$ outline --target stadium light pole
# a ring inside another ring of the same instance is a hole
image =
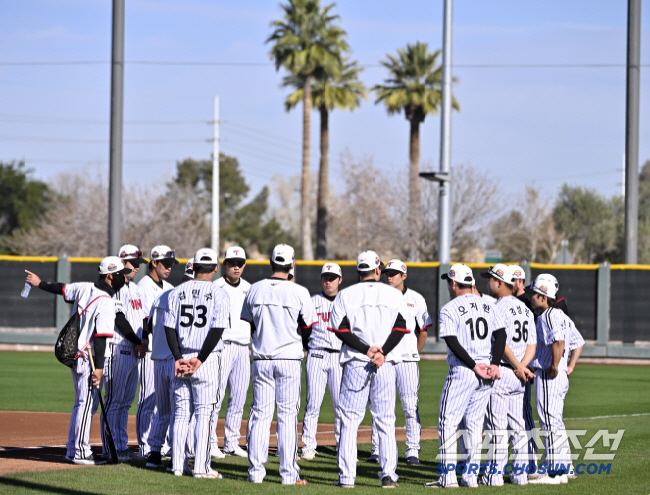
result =
[[[439,182],[439,216],[438,239],[438,260],[442,265],[450,263],[451,234],[450,169],[451,135],[452,87],[451,62],[452,34],[452,0],[445,0],[444,4],[443,43],[442,58],[441,119],[440,160],[439,172],[423,172],[419,175],[425,179]]]
[[[110,165],[109,182],[109,209],[108,242],[108,255],[116,255],[121,245],[122,211],[122,152],[123,122],[123,95],[124,73],[124,25],[125,9],[124,0],[113,0],[112,29],[111,95],[110,112],[110,138],[109,161]]]
[[[640,63],[641,13],[641,0],[628,0],[627,64],[626,95],[626,132],[625,157],[625,264],[636,264],[638,253],[638,202],[639,198],[638,185],[639,178],[638,167],[639,127]]]
[[[219,253],[219,230],[220,226],[219,219],[220,212],[219,205],[219,121],[219,96],[214,96],[214,124],[213,147],[213,159],[212,182],[212,210],[211,233],[211,243],[212,249]]]

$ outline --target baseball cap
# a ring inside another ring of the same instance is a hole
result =
[[[356,267],[358,271],[368,271],[376,269],[378,267],[383,266],[376,252],[371,250],[363,252],[359,254],[357,258]]]
[[[488,278],[492,277],[508,284],[513,284],[513,267],[501,263],[497,263],[497,264],[489,268],[487,272],[483,272],[479,275],[484,278]]]
[[[520,266],[516,264],[511,264],[513,265],[509,265],[513,270],[513,279],[520,279],[525,281],[526,275],[525,276],[525,271]]]
[[[119,257],[115,256],[110,256],[103,258],[99,265],[99,271],[100,275],[113,274],[117,273],[126,274],[131,273],[131,269],[125,267],[123,261]]]
[[[209,248],[201,248],[195,253],[193,260],[193,264],[200,264],[204,265],[219,264],[219,259],[218,254],[213,249]]]
[[[159,261],[167,259],[172,259],[177,265],[179,260],[176,260],[176,255],[175,250],[172,250],[169,246],[163,245],[159,245],[152,248],[150,256],[150,260],[152,261],[154,260]]]
[[[340,266],[336,263],[327,263],[323,265],[321,272],[321,276],[325,274],[332,274],[342,278],[342,270]]]
[[[295,256],[294,249],[290,246],[286,244],[279,244],[274,247],[272,254],[271,261],[278,265],[286,266],[291,264],[295,260]]]
[[[184,272],[184,276],[194,279],[194,258],[190,258],[186,264]]]
[[[127,244],[121,247],[118,252],[118,257],[125,261],[128,261],[132,264],[137,264],[146,263],[146,260],[142,257],[143,253],[135,245]]]
[[[224,260],[239,260],[246,261],[246,257],[245,252],[243,248],[239,246],[232,246],[227,249],[225,253]]]
[[[446,280],[453,280],[458,283],[463,284],[474,285],[475,282],[472,271],[468,266],[460,263],[456,263],[450,267],[450,270],[446,273],[441,275],[441,279]]]
[[[539,274],[533,283],[530,287],[532,291],[550,298],[555,299],[557,292],[558,287],[557,280],[555,277],[549,274]]]
[[[397,259],[392,259],[386,263],[385,267],[382,269],[382,273],[389,271],[394,271],[406,274],[407,272],[407,268],[405,264],[401,260]]]

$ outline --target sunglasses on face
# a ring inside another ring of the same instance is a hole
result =
[[[164,259],[166,260],[159,260],[158,263],[162,264],[165,268],[169,269],[170,268],[174,265],[174,260]]]

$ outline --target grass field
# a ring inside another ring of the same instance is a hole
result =
[[[650,416],[631,416],[650,412],[650,383],[646,367],[579,365],[572,379],[565,407],[566,428],[589,430],[581,439],[589,439],[597,430],[606,429],[612,432],[626,429],[609,474],[582,475],[568,485],[488,488],[482,486],[481,490],[511,492],[525,490],[537,493],[650,494]],[[229,457],[213,466],[224,474],[225,480],[216,481],[181,478],[144,469],[142,464],[16,474],[0,478],[0,493],[111,494],[167,494],[191,492],[195,495],[214,492],[229,493],[245,490],[249,493],[270,495],[281,492],[299,490],[311,493],[322,493],[336,490],[330,484],[337,479],[337,468],[333,448],[322,448],[314,462],[300,461],[301,475],[311,483],[301,487],[284,487],[279,485],[278,460],[271,456],[267,468],[267,483],[260,485],[244,483],[247,472],[247,459]],[[72,387],[69,370],[57,362],[51,354],[27,353],[0,353],[0,408],[5,410],[70,411],[72,402]],[[423,427],[436,427],[439,396],[446,370],[445,362],[421,362],[420,411]],[[421,467],[409,467],[404,464],[404,445],[400,445],[400,489],[415,492],[428,492],[423,483],[432,479],[436,464],[437,442],[427,441],[422,444]],[[376,466],[363,462],[369,452],[369,445],[360,445],[356,493],[365,493],[380,487]],[[325,400],[321,416],[321,422],[333,423],[331,405]],[[599,441],[595,452],[610,453]],[[398,404],[398,426],[403,425],[403,418]],[[595,416],[621,416],[596,419]]]

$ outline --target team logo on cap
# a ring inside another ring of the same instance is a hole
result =
[[[239,254],[239,250],[237,249],[236,249],[232,251],[235,253],[233,254],[237,255]]]
[[[117,266],[114,264],[110,264],[107,268],[108,271],[112,271],[117,269]]]
[[[537,287],[534,287],[537,289],[541,291],[546,294],[548,290],[547,287],[548,286],[541,286]]]
[[[454,270],[450,270],[448,273],[448,276],[453,278],[456,275]]]
[[[406,272],[406,267],[403,263],[401,267],[402,269],[402,271]]]
[[[379,257],[377,256],[376,255],[375,264],[377,265],[381,264],[380,263]]]
[[[333,267],[330,265],[326,265],[326,269],[329,270]]]
[[[516,277],[520,277],[521,275],[521,271],[517,269],[518,270],[515,270],[513,275]]]
[[[153,258],[155,258],[159,257],[159,255],[158,251],[153,251],[151,254],[152,259]]]
[[[497,276],[498,276],[502,278],[503,278],[504,274],[503,270],[499,269],[494,272]]]

